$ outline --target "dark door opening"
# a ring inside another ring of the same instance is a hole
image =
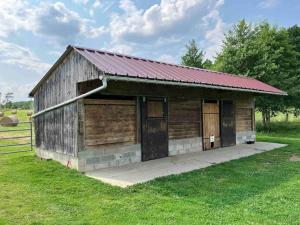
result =
[[[236,144],[236,138],[235,119],[235,105],[233,101],[229,100],[225,100],[221,101],[220,113],[221,115],[221,124],[220,122],[221,128],[221,139],[222,145],[223,147],[227,146],[231,146]]]
[[[145,161],[164,157],[168,157],[168,130],[167,121],[168,117],[167,98],[154,98],[142,97],[140,103],[141,101],[141,115],[142,133],[141,137],[142,151],[142,161]]]

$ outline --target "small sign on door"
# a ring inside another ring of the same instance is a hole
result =
[[[211,143],[214,142],[215,142],[215,136],[211,135],[213,136],[209,136],[211,137],[209,138]]]

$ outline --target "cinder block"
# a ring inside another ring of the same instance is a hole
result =
[[[184,150],[183,149],[183,145],[177,144],[176,147],[176,151]]]

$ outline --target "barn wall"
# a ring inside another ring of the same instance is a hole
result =
[[[201,101],[197,100],[182,100],[174,98],[170,98],[169,103],[169,119],[168,123],[169,141],[169,155],[174,155],[183,154],[189,152],[194,152],[202,150],[202,140],[201,105]]]
[[[95,67],[78,53],[73,50],[64,60],[52,73],[50,77],[39,87],[34,95],[34,111],[37,112],[68,100],[77,96],[77,82],[84,81],[90,79],[94,79],[98,77],[98,73]],[[72,156],[77,156],[77,135],[78,121],[77,109],[78,107],[76,102],[52,111],[43,114],[34,119],[36,139],[37,141],[36,147],[41,150],[54,152],[60,154],[64,154]]]
[[[141,161],[141,145],[137,141],[137,107],[136,100],[94,99],[85,99],[81,102],[83,107],[79,112],[79,121],[80,127],[83,127],[83,132],[80,131],[80,135],[82,140],[82,144],[78,154],[79,162],[79,170],[84,171],[109,167],[114,166],[118,166]]]
[[[37,148],[40,148],[44,150],[54,151],[54,152],[71,155],[74,155],[74,149],[76,149],[77,116],[76,116],[77,107],[77,103],[72,103],[65,107],[57,109],[41,115],[34,119],[35,123],[36,143]]]
[[[243,96],[236,100],[236,143],[238,144],[245,143],[248,141],[255,141],[256,137],[255,132],[255,106],[254,99],[253,97],[249,97]]]
[[[96,99],[87,99],[84,101],[85,109],[85,147],[96,148],[106,144],[134,144],[136,141],[136,100],[118,100]]]
[[[96,98],[101,98],[101,96],[155,96],[164,96],[169,98],[169,123],[168,127],[169,133],[169,155],[174,155],[184,153],[191,151],[201,151],[202,149],[201,109],[201,103],[203,99],[215,99],[219,100],[224,99],[231,99],[237,102],[237,108],[239,112],[237,115],[238,120],[237,127],[239,129],[237,133],[237,143],[243,143],[239,140],[253,138],[256,133],[246,127],[242,129],[243,123],[247,123],[247,118],[239,117],[243,108],[240,102],[244,102],[244,107],[253,108],[253,94],[243,92],[221,91],[221,90],[193,88],[170,86],[166,86],[150,84],[141,84],[130,82],[119,82],[109,81],[107,89],[97,95],[93,96]],[[90,82],[82,86],[82,92],[88,91],[94,88],[93,83]]]
[[[243,143],[249,140],[255,140],[254,115],[250,118],[248,116],[244,118],[244,111],[249,111],[254,110],[254,95],[250,93],[226,91],[222,90],[193,88],[173,86],[166,86],[151,84],[142,84],[126,82],[118,82],[110,81],[107,89],[100,93],[103,95],[154,96],[164,96],[169,98],[169,155],[173,155],[180,154],[192,151],[202,151],[202,129],[198,129],[201,125],[201,121],[197,120],[195,116],[197,114],[196,111],[201,112],[201,103],[203,99],[219,100],[226,99],[234,100],[236,103],[236,108],[237,112],[236,117],[237,121],[236,126],[237,130],[236,135],[236,143],[238,144]],[[189,119],[193,121],[193,123],[185,124],[179,121],[180,116],[182,121]],[[249,122],[253,126],[250,130]],[[199,121],[199,127],[196,122]],[[188,110],[184,109],[188,106]],[[195,114],[191,114],[192,110]],[[201,113],[199,113],[200,118]]]

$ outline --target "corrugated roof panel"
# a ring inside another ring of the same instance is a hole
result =
[[[72,47],[95,65],[100,70],[106,73],[114,75],[135,77],[147,79],[152,79],[181,82],[201,84],[226,87],[246,89],[272,93],[277,94],[286,94],[286,93],[276,88],[252,78],[234,75],[225,73],[210,71],[202,69],[182,66],[155,61],[136,57],[96,50],[73,46]]]

